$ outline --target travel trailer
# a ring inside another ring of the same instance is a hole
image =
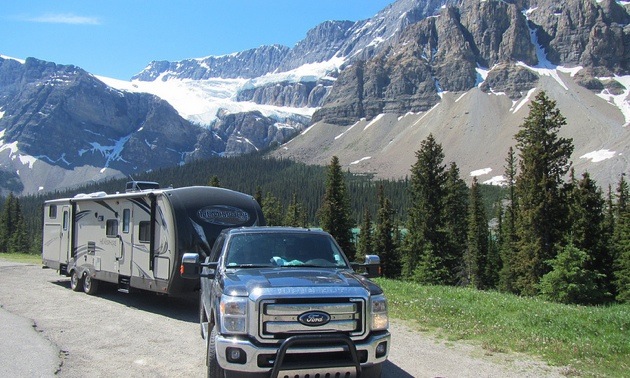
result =
[[[58,270],[60,274],[71,277],[72,290],[95,294],[101,281],[117,284],[119,291],[126,292],[133,288],[171,295],[177,295],[192,291],[198,286],[198,282],[182,279],[178,271],[184,253],[196,252],[202,259],[209,254],[216,237],[224,228],[261,225],[265,224],[261,208],[252,196],[226,189],[202,186],[161,189],[156,182],[130,182],[125,193],[109,194],[101,192],[61,199],[46,201],[43,210],[42,262],[44,266]]]

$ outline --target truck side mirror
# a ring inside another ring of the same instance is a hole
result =
[[[201,265],[199,259],[199,255],[195,253],[185,253],[183,256],[181,265],[180,266],[180,274],[182,278],[191,279],[196,279],[200,278],[201,272]]]
[[[381,277],[380,257],[376,255],[366,255],[364,263],[352,263],[351,266],[356,270],[360,270],[362,274],[369,278]]]
[[[366,274],[368,278],[380,277],[381,275],[380,257],[376,255],[366,255],[364,265],[366,269]]]

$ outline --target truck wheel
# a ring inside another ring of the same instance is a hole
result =
[[[224,369],[220,367],[217,359],[216,352],[215,342],[217,334],[216,329],[216,325],[213,325],[211,333],[208,337],[207,344],[207,378],[225,378],[225,373]]]
[[[83,279],[83,289],[85,293],[90,295],[94,295],[96,294],[98,290],[99,282],[98,280],[94,279],[88,274]]]
[[[362,378],[380,378],[381,376],[383,363],[379,363],[371,366],[370,367],[362,368],[361,375]]]
[[[70,285],[71,289],[76,292],[81,291],[83,288],[84,283],[83,281],[83,277],[80,276],[77,270],[73,270],[72,275],[71,273]]]
[[[204,333],[204,329],[203,324],[208,322],[208,321],[203,304],[201,291],[200,289],[199,302],[199,316],[200,332],[202,339],[205,339],[206,337]]]

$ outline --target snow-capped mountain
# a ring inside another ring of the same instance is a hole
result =
[[[447,160],[455,161],[464,174],[479,175],[482,181],[500,181],[506,153],[536,91],[545,89],[568,119],[563,133],[575,139],[574,163],[578,171],[587,170],[603,185],[617,180],[620,173],[629,173],[630,87],[630,5],[625,1],[603,0],[397,0],[367,21],[326,21],[314,27],[296,46],[265,46],[233,54],[168,62],[152,62],[129,82],[93,76],[73,66],[61,66],[32,59],[21,62],[0,57],[0,183],[5,189],[27,193],[58,188],[112,175],[128,174],[214,155],[227,156],[282,146],[271,153],[315,164],[327,164],[334,154],[353,171],[373,173],[380,177],[401,178],[407,174],[421,142],[431,131],[444,146]]]

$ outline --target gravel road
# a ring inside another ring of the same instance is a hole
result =
[[[69,279],[41,266],[12,263],[0,259],[0,375],[18,377],[147,377],[205,377],[205,345],[199,334],[196,298],[172,298],[146,293],[121,294],[112,287],[102,286],[97,297],[70,290]],[[549,367],[528,357],[514,354],[489,353],[475,345],[447,343],[415,330],[410,324],[394,319],[391,324],[392,344],[390,358],[384,369],[383,378],[426,377],[561,377],[561,369]]]

